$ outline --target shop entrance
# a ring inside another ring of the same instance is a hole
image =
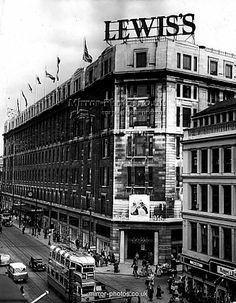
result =
[[[127,258],[129,259],[133,259],[136,253],[138,253],[140,259],[146,258],[151,264],[153,264],[154,248],[154,232],[150,231],[138,230],[129,230],[128,232],[127,230],[128,243]]]

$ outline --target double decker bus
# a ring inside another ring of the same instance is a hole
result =
[[[75,251],[64,245],[51,245],[47,271],[47,277],[48,285],[52,287],[60,293],[67,301],[71,301],[71,297],[72,295],[75,302],[85,302],[87,298],[91,299],[91,293],[95,292],[96,285],[95,276],[95,261],[93,257],[86,252],[79,252]]]

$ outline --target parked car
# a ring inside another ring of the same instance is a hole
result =
[[[4,253],[0,253],[0,265],[4,266],[5,265],[9,265],[10,261],[10,255]]]
[[[46,269],[46,264],[44,264],[41,257],[39,256],[33,256],[32,258],[32,255],[29,262],[29,266],[35,271],[45,271]]]
[[[13,221],[11,220],[7,220],[9,221],[5,221],[4,226],[7,227],[12,227],[13,225]]]
[[[8,277],[9,277],[15,282],[17,282],[22,281],[27,282],[28,278],[28,273],[26,269],[26,265],[25,265],[21,262],[16,262],[14,263],[10,263],[8,269]]]
[[[11,220],[12,218],[12,217],[11,213],[5,212],[1,214],[0,213],[2,223],[5,224],[5,222]]]

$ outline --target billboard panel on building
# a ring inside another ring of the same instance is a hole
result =
[[[129,219],[135,221],[149,221],[150,205],[150,198],[148,195],[144,195],[134,194],[129,196]]]

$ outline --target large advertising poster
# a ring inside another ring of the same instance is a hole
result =
[[[150,205],[150,198],[148,195],[144,195],[134,194],[135,195],[130,195],[129,200],[129,219],[135,221],[149,221]]]

